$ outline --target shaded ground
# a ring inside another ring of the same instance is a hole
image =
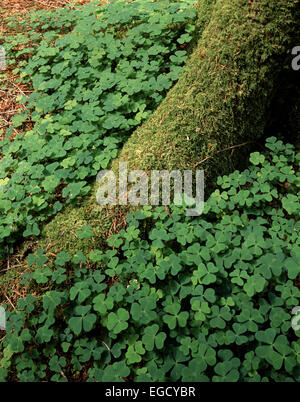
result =
[[[20,95],[29,95],[31,92],[29,88],[25,85],[18,82],[18,76],[12,72],[15,67],[8,66],[5,71],[0,71],[0,140],[3,138],[7,129],[12,123],[11,118],[16,114],[25,109],[24,106],[19,103],[17,99]],[[6,0],[4,1],[0,1],[0,35],[11,35],[16,33],[11,28],[7,26],[5,19],[9,17],[13,17],[22,21],[22,17],[30,11],[35,10],[60,8],[66,5],[74,4],[74,2],[69,0]],[[15,128],[12,137],[13,137],[19,133]]]
[[[6,131],[12,123],[12,117],[16,114],[25,109],[25,106],[18,102],[18,97],[24,95],[28,96],[32,91],[25,85],[18,81],[18,75],[13,73],[14,66],[9,66],[3,71],[0,70],[0,141],[5,135]],[[12,16],[16,19],[22,20],[23,16],[31,10],[52,9],[58,8],[74,4],[74,2],[69,0],[6,0],[0,2],[0,35],[11,35],[16,33],[6,23],[5,19]],[[6,282],[0,285],[0,303],[4,302],[14,308],[19,298],[25,296],[25,292],[24,288],[20,283],[19,279],[26,267],[23,256],[15,254],[5,262],[0,262],[0,275],[6,273]],[[12,139],[19,133],[15,128],[11,137]],[[31,123],[29,120],[25,126],[27,130],[30,128]]]
[[[5,137],[7,129],[12,125],[12,117],[27,108],[18,102],[18,98],[22,96],[29,96],[32,91],[26,84],[19,82],[19,76],[13,72],[15,67],[7,65],[5,70],[0,70],[0,141]],[[26,255],[17,248],[13,255],[8,255],[8,259],[4,261],[0,261],[0,305],[4,303],[14,309],[20,297],[24,298],[27,295],[25,289],[21,282],[20,277],[29,270],[26,261],[26,257],[31,249],[31,243],[25,247],[26,251]],[[24,15],[33,10],[48,10],[62,8],[66,6],[72,6],[89,2],[89,0],[0,0],[0,36],[13,35],[16,33],[13,28],[7,25],[6,19],[12,17],[17,21],[22,21]],[[32,124],[29,118],[25,125],[22,125],[22,131],[31,129]],[[15,127],[10,137],[12,141],[21,131]],[[102,0],[102,3],[108,1]],[[2,156],[0,153],[0,160]]]

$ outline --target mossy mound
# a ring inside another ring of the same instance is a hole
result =
[[[257,143],[263,136],[267,122],[266,118],[277,87],[280,73],[289,63],[290,52],[297,34],[300,0],[280,0],[275,3],[264,0],[248,2],[241,0],[200,1],[198,8],[198,18],[199,40],[177,84],[171,89],[163,102],[147,121],[133,133],[112,165],[112,169],[117,171],[119,162],[128,162],[128,169],[157,170],[192,169],[196,167],[205,171],[205,190],[208,195],[214,187],[217,177],[233,171],[237,166],[241,169],[252,144]],[[58,244],[69,251],[83,247],[74,233],[74,227],[82,225],[92,225],[95,229],[95,244],[103,243],[108,232],[112,230],[116,208],[110,211],[96,204],[95,185],[91,195],[78,207],[69,208],[57,215],[51,223],[45,226],[41,245],[50,244]],[[126,207],[120,217],[120,221],[128,209]],[[89,243],[88,248],[94,247],[94,243]],[[106,231],[100,228],[105,224]],[[202,33],[200,26],[205,27]]]

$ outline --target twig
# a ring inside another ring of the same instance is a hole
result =
[[[14,114],[19,112],[20,110],[21,109],[17,109],[15,110],[11,110],[3,112],[1,113],[6,114]]]
[[[240,147],[253,142],[254,141],[249,141],[244,143],[235,145],[227,148],[225,148],[214,153],[213,155],[209,156],[208,156],[202,160],[196,163],[193,167],[194,168],[198,166],[200,164],[211,158],[212,158],[216,155],[222,152],[233,149]]]
[[[18,265],[14,265],[11,267],[1,270],[0,273],[5,272],[11,269],[24,266],[23,264],[16,264]]]
[[[17,86],[9,77],[8,79],[19,92],[26,97],[27,97],[25,93],[24,94],[23,90],[20,89],[19,86]]]
[[[5,292],[4,295],[7,300],[11,305],[13,308],[13,309],[17,309],[16,308],[10,299],[6,294]]]
[[[7,125],[11,126],[10,125],[10,124],[7,120],[2,117],[0,118],[7,123]],[[14,127],[13,129],[18,136],[19,133]]]
[[[106,347],[109,351],[111,351],[107,344],[103,341],[102,342]]]

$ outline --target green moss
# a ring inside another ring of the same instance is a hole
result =
[[[84,205],[75,207],[69,206],[65,209],[63,213],[58,214],[44,229],[42,238],[39,244],[39,248],[57,250],[72,251],[75,242],[76,244],[76,249],[88,251],[97,248],[101,248],[105,243],[105,238],[113,231],[114,223],[114,216],[109,208],[104,208],[95,203],[95,197],[91,197],[82,204]],[[92,239],[79,239],[77,232],[80,231],[83,225],[92,225],[95,235]]]
[[[4,290],[6,295],[6,296],[10,298],[16,296],[13,290],[14,286],[13,285],[16,281],[19,278],[20,274],[19,270],[17,268],[13,268],[11,269],[6,270],[8,271],[1,270],[0,277],[0,305],[3,303],[7,303],[7,299],[4,295]]]
[[[218,175],[227,174],[238,166],[241,170],[251,145],[239,146],[244,143],[256,143],[262,138],[266,124],[266,117],[278,83],[280,71],[288,65],[290,51],[297,33],[299,13],[299,0],[280,0],[273,2],[266,0],[247,2],[242,0],[203,1],[199,5],[198,30],[199,40],[178,82],[170,91],[161,105],[146,122],[133,133],[112,165],[112,169],[117,171],[119,161],[127,162],[129,169],[155,170],[191,169],[196,167],[205,171],[205,190],[207,195],[214,188]],[[114,216],[114,211],[109,215],[100,207],[95,204],[95,197],[86,199],[80,208],[69,208],[56,217],[44,230],[43,235],[52,242],[60,242],[62,247],[69,249],[77,249],[84,246],[73,234],[74,228],[81,224],[93,224],[97,221],[109,227]],[[105,236],[102,229],[98,231],[98,241],[102,242]]]

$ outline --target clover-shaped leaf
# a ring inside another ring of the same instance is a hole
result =
[[[138,341],[133,344],[134,345],[129,345],[128,349],[125,355],[128,363],[129,364],[139,363],[142,359],[142,357],[141,356],[146,352],[141,341]]]
[[[124,309],[123,308],[119,308],[116,313],[112,312],[108,314],[107,328],[113,332],[114,334],[118,334],[123,331],[128,327],[128,321],[130,316],[128,312]]]
[[[276,330],[273,328],[269,328],[267,329],[262,331],[258,331],[255,335],[256,339],[260,342],[265,343],[271,345],[274,341],[276,334]]]
[[[77,297],[79,303],[81,303],[89,297],[91,293],[91,291],[89,288],[89,284],[86,282],[77,282],[70,290],[70,300],[74,300]]]
[[[94,236],[94,232],[91,226],[87,225],[83,225],[80,231],[77,232],[77,235],[79,239],[89,239]]]
[[[206,375],[202,374],[205,370],[207,366],[205,360],[199,357],[193,359],[189,362],[188,367],[185,367],[182,371],[182,381],[185,382],[204,382],[208,381],[208,377]]]
[[[107,311],[112,309],[114,305],[114,301],[112,297],[106,297],[105,294],[101,293],[102,294],[98,294],[93,300],[94,306],[94,310],[100,313],[101,314],[105,314]]]
[[[52,273],[51,269],[48,267],[46,267],[42,269],[36,269],[32,275],[32,278],[39,284],[44,284],[48,282],[50,277],[51,277]]]
[[[194,312],[195,310],[194,319],[197,321],[204,321],[206,320],[206,316],[210,313],[211,310],[208,303],[202,299],[200,298],[192,298],[191,301],[191,307]]]
[[[130,370],[126,365],[124,361],[120,361],[122,362],[116,362],[110,365],[109,365],[104,369],[103,374],[101,381],[106,382],[123,382],[125,378],[129,376],[130,372]]]
[[[64,266],[66,263],[67,262],[71,260],[71,256],[66,252],[62,251],[58,253],[56,257],[55,264],[59,266]]]
[[[255,152],[250,155],[250,162],[254,165],[256,165],[263,164],[265,160],[265,157],[261,154],[259,152]]]
[[[156,324],[151,325],[153,326],[149,326],[145,328],[143,338],[142,336],[142,341],[147,351],[151,351],[154,349],[154,345],[159,350],[163,348],[165,340],[166,340],[166,334],[163,332],[158,332],[160,327]]]
[[[287,194],[287,196],[282,199],[282,206],[290,215],[294,214],[298,212],[299,214],[299,197],[298,197],[295,195],[291,194]]]
[[[214,369],[216,374],[218,374],[218,376],[214,376],[212,380],[218,382],[236,382],[238,381],[240,376],[238,370],[233,366],[232,361],[228,360],[226,361],[217,363]]]
[[[69,319],[68,323],[70,328],[74,333],[75,335],[79,335],[82,331],[83,330],[84,332],[88,332],[92,330],[97,319],[95,314],[88,312],[91,310],[91,306],[77,306],[74,310],[74,315],[73,317]]]
[[[180,304],[175,302],[169,306],[165,307],[164,311],[170,314],[167,314],[163,315],[163,321],[167,324],[170,329],[174,329],[177,323],[180,327],[184,327],[186,325],[189,315],[189,313],[185,311],[186,312],[180,312],[181,307]]]

